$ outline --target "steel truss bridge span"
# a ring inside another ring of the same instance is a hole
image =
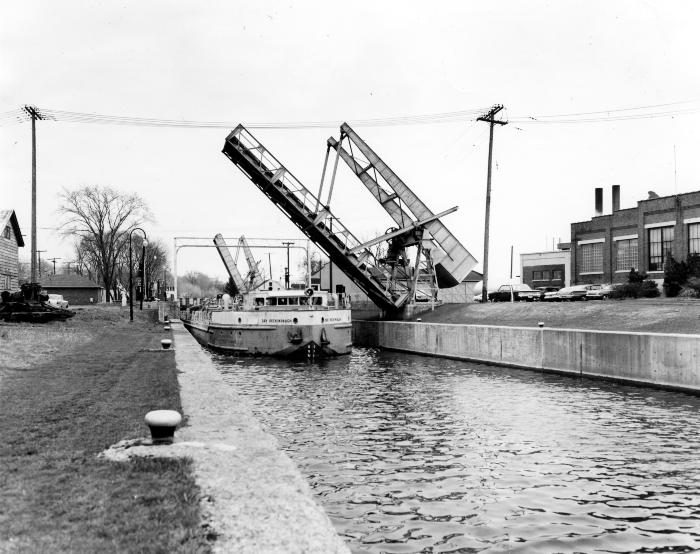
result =
[[[419,292],[423,295],[421,299],[437,303],[438,278],[445,286],[453,286],[462,280],[475,264],[475,260],[438,220],[456,208],[434,215],[345,123],[341,128],[340,142],[335,143],[336,157],[327,203],[322,203],[320,198],[331,145],[329,141],[319,195],[315,195],[300,182],[285,166],[242,125],[238,125],[226,138],[223,153],[311,240],[327,254],[332,263],[342,271],[381,309],[387,312],[399,311],[408,303],[418,300]],[[340,155],[401,227],[371,241],[363,243],[335,217],[330,208],[330,199]],[[340,147],[347,136],[369,159],[370,166],[358,171],[353,156]],[[388,240],[396,256],[379,259],[368,249],[373,244]],[[370,167],[394,188],[389,192],[379,190],[378,177],[370,177],[374,184],[365,181],[361,175],[368,175]],[[417,246],[415,266],[409,267],[405,253],[405,246]],[[432,250],[439,254],[439,269],[432,263]]]

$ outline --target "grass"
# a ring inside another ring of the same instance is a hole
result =
[[[570,302],[538,302],[449,304],[418,315],[425,322],[456,323],[486,325],[525,326],[536,326],[541,320],[549,328],[571,328],[647,332],[700,334],[700,301],[694,299],[659,298],[655,299],[602,300]]]
[[[53,552],[210,552],[212,543],[200,518],[198,492],[190,459],[150,458],[118,463],[96,457],[98,453],[119,440],[148,435],[142,418],[148,410],[166,408],[181,410],[173,352],[156,350],[164,333],[153,312],[137,312],[134,324],[128,322],[128,310],[96,307],[80,311],[72,320],[51,323],[44,327],[15,323],[1,326],[0,388],[0,551],[37,552],[43,550]],[[16,354],[25,350],[27,360]]]

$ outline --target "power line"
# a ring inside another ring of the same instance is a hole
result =
[[[200,121],[178,120],[124,116],[117,116],[48,109],[38,110],[44,118],[63,122],[158,127],[211,128],[219,128],[230,129],[236,126],[238,122],[226,121]],[[366,126],[387,126],[425,124],[473,120],[478,114],[483,113],[483,108],[478,109],[419,115],[413,115],[366,119],[348,120],[355,125]],[[246,127],[251,128],[284,129],[331,128],[337,127],[344,121],[340,120],[321,121],[279,122],[245,123]],[[15,114],[8,112],[8,121],[15,121]]]
[[[510,117],[508,121],[521,125],[540,124],[579,124],[649,119],[693,114],[700,112],[700,100],[687,100],[675,102],[583,112],[519,116]],[[203,121],[108,115],[60,110],[35,108],[37,114],[41,119],[72,123],[156,127],[187,128],[210,128],[233,129],[239,122],[229,121]],[[355,126],[373,127],[419,125],[449,123],[464,121],[474,121],[488,109],[482,108],[418,115],[406,115],[378,118],[352,119],[347,121]],[[249,129],[268,129],[291,130],[319,128],[337,128],[343,120],[327,120],[322,121],[272,122],[252,122],[244,123]],[[15,125],[27,120],[27,115],[21,108],[0,113],[0,126]]]

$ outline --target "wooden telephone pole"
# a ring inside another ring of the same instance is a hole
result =
[[[484,121],[490,124],[489,150],[488,157],[487,184],[486,198],[485,217],[484,255],[483,268],[482,302],[488,302],[488,262],[489,240],[490,209],[491,195],[492,154],[493,148],[493,132],[495,124],[502,125],[506,125],[508,122],[496,120],[495,116],[503,109],[503,105],[496,105],[485,115],[477,118],[477,121]]]
[[[58,258],[54,257],[54,258],[47,260],[53,262],[53,273],[55,276],[56,272],[56,261],[61,259],[62,258]]]
[[[36,119],[40,120],[44,119],[35,107],[26,105],[22,108],[30,116],[32,123],[32,185],[31,228],[31,282],[37,282],[37,263],[36,210]]]

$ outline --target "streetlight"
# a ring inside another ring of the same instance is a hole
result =
[[[129,234],[129,285],[130,321],[133,322],[133,271],[132,248],[132,235],[134,231],[140,231],[144,237],[143,243],[142,260],[145,260],[145,248],[147,244],[146,234],[144,230],[138,227],[131,230]],[[143,266],[143,278],[145,282],[145,263]],[[142,293],[140,309],[142,310],[143,306],[143,295]]]
[[[144,297],[146,293],[146,248],[147,242],[146,237],[144,231],[144,240],[142,244],[142,256],[141,260],[142,264],[141,287],[142,288],[140,300],[140,310],[143,311],[143,303]]]

